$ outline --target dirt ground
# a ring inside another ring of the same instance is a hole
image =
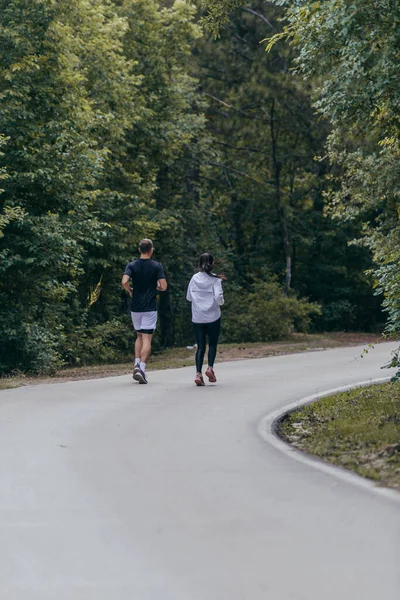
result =
[[[222,344],[218,347],[217,362],[223,362],[258,358],[341,347],[356,346],[365,344],[365,348],[386,340],[378,334],[371,334],[340,332],[323,334],[294,334],[288,339],[280,342],[262,343]],[[92,365],[75,368],[67,368],[59,371],[50,377],[36,376],[28,376],[21,374],[0,379],[0,389],[14,388],[26,385],[32,385],[116,376],[131,373],[133,358],[119,364]],[[149,371],[170,368],[176,368],[194,365],[196,347],[190,348],[171,348],[153,355],[148,367]]]

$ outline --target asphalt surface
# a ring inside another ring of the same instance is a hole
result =
[[[28,387],[0,392],[0,599],[11,600],[400,600],[400,503],[294,460],[260,438],[257,424],[269,412],[305,396],[334,387],[389,375],[381,369],[394,345],[384,343],[359,359],[362,348],[341,349],[216,365],[218,384],[197,389],[192,383],[195,368],[149,373],[149,386],[135,384],[130,376]]]

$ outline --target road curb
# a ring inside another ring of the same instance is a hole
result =
[[[303,406],[308,405],[319,399],[341,392],[358,387],[364,387],[371,385],[388,382],[390,377],[372,379],[322,391],[306,397],[278,409],[264,416],[259,423],[258,428],[258,433],[265,441],[289,457],[318,470],[337,479],[364,489],[378,495],[400,503],[400,493],[392,489],[378,486],[372,481],[345,469],[328,463],[323,460],[301,451],[282,439],[279,434],[279,425],[285,416]]]

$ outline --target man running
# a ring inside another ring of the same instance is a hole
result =
[[[151,258],[154,251],[153,241],[149,239],[142,239],[139,244],[140,258],[128,264],[122,279],[122,286],[127,290],[131,297],[131,315],[134,328],[138,334],[135,344],[135,362],[133,374],[133,378],[141,384],[147,384],[146,371],[146,366],[151,350],[152,336],[156,327],[157,319],[157,307],[156,296],[157,290],[164,291],[168,288],[162,265]],[[130,285],[130,279],[132,283],[132,289]]]

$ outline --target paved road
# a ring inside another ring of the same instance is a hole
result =
[[[218,365],[219,384],[200,389],[192,385],[192,368],[150,374],[148,387],[135,384],[129,376],[90,381],[21,388],[0,392],[0,599],[10,600],[400,600],[400,504],[295,461],[261,439],[257,432],[258,421],[268,412],[304,396],[340,385],[388,375],[380,369],[393,345],[380,345],[364,359],[356,359],[362,349],[350,348]]]

